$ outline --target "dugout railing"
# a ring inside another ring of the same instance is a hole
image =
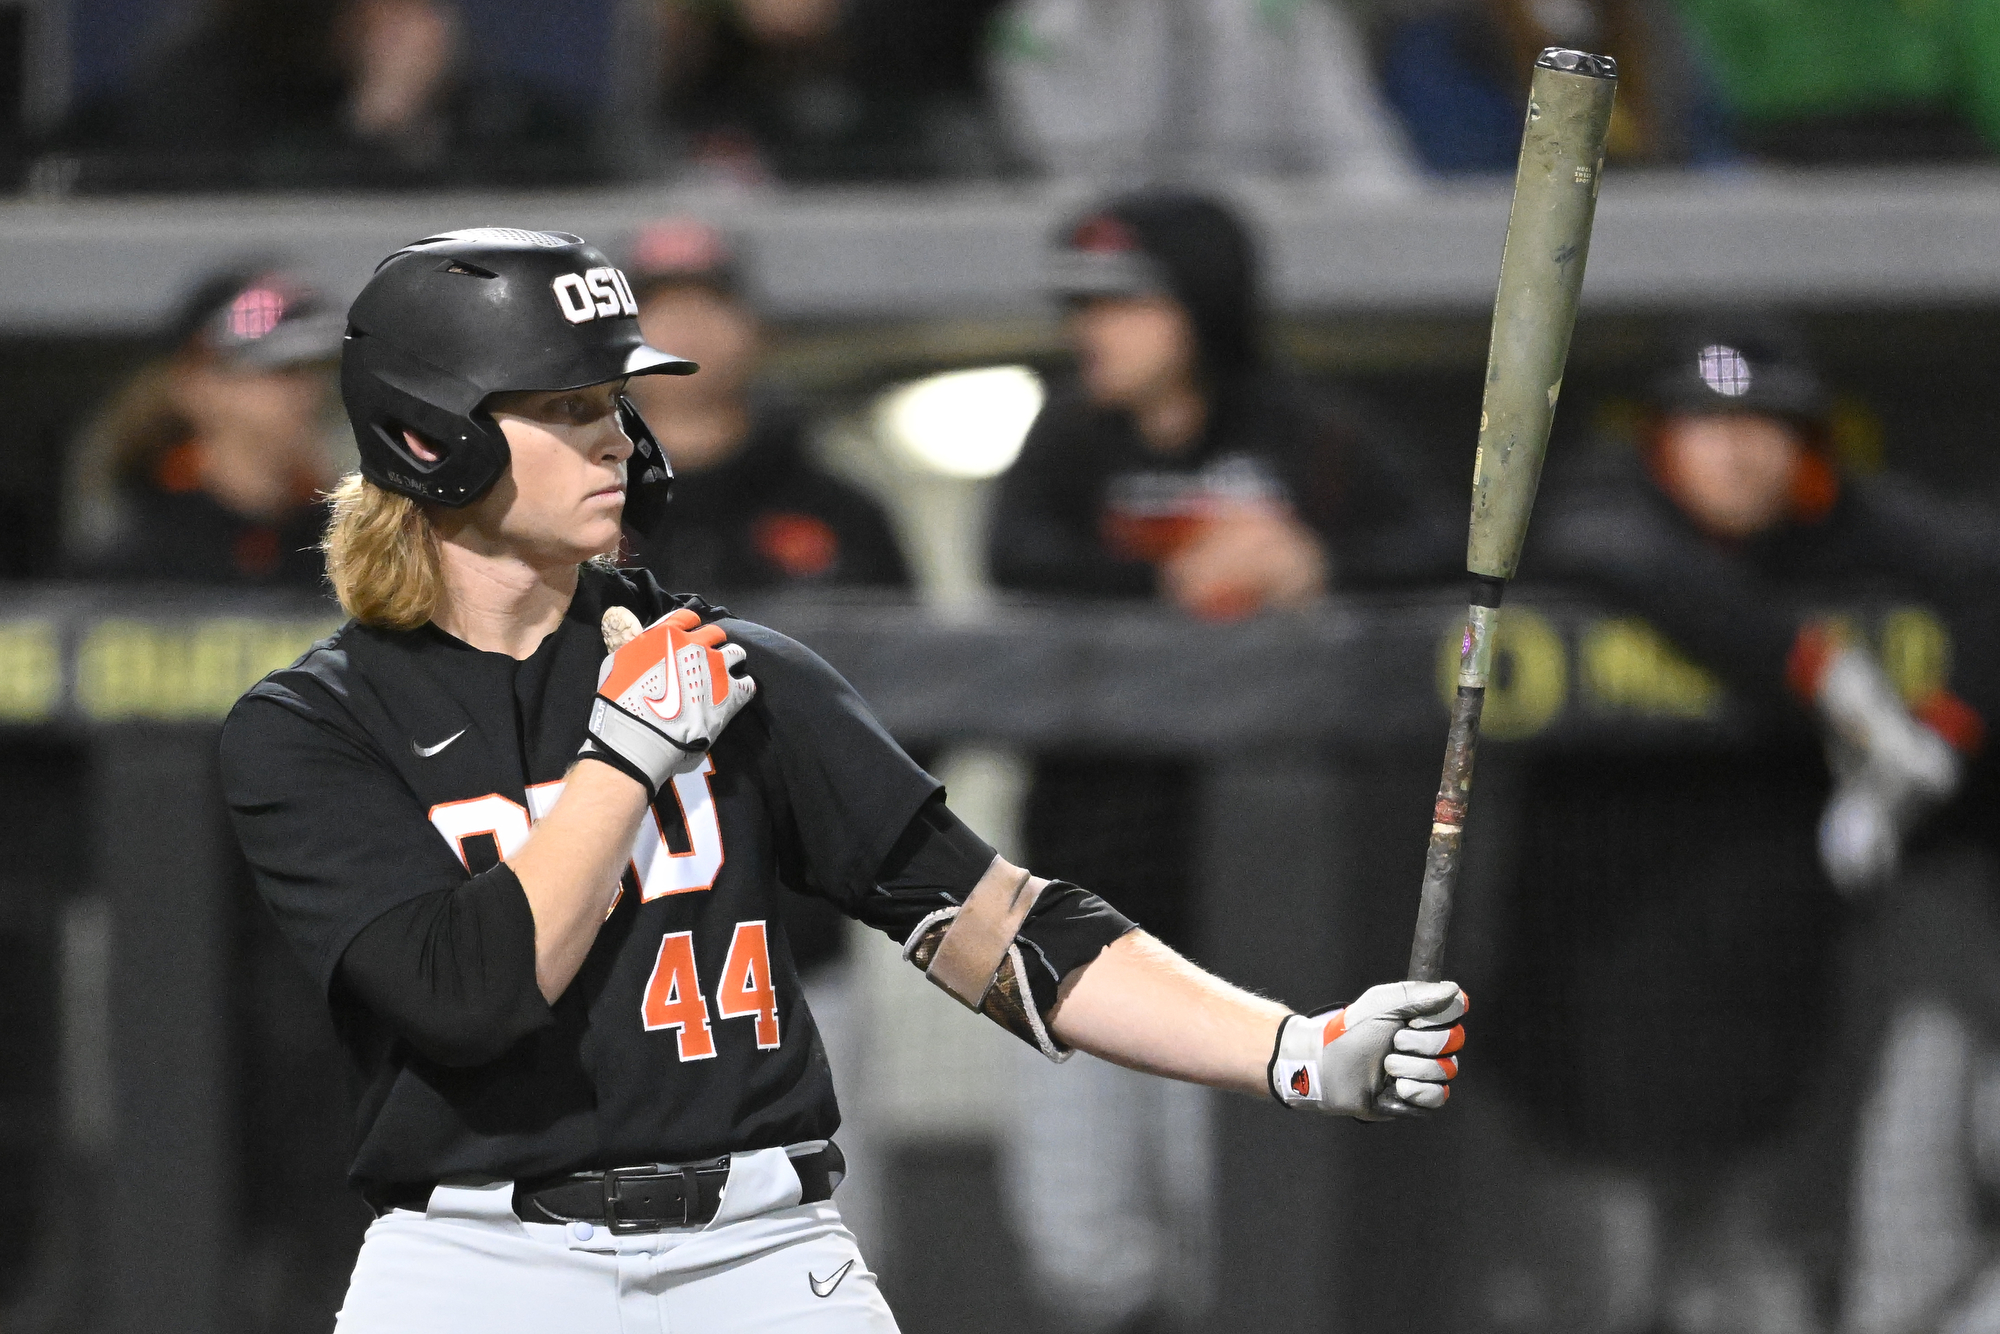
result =
[[[228,920],[242,887],[216,789],[216,723],[241,690],[337,624],[329,603],[289,598],[47,584],[0,593],[0,738],[82,756],[78,910],[48,914],[51,1003],[36,1013],[60,1047],[43,1067],[60,1088],[13,1089],[0,1129],[35,1180],[30,1227],[15,1237],[13,1261],[36,1271],[14,1289],[44,1304],[12,1325],[138,1333],[229,1329],[241,1185],[230,1128]],[[811,645],[848,676],[905,744],[932,749],[977,740],[1030,752],[1077,749],[1186,757],[1200,765],[1199,954],[1228,977],[1302,1005],[1329,1001],[1399,971],[1414,908],[1460,607],[1440,597],[1333,601],[1312,612],[1210,627],[1150,608],[1001,605],[948,620],[911,606],[780,602],[743,609]],[[1363,1329],[1370,1275],[1360,1232],[1395,1162],[1448,1172],[1451,1121],[1388,1130],[1296,1116],[1248,1099],[1219,1099],[1215,1300],[1228,1328]],[[1638,619],[1530,589],[1508,610],[1487,717],[1489,783],[1521,746],[1689,747],[1735,745],[1743,722],[1713,680]],[[1942,628],[1915,608],[1883,608],[1865,617],[1893,671],[1915,685],[1949,659]],[[51,1269],[88,1271],[88,1325],[48,1309]],[[131,1242],[105,1251],[63,1223],[80,1217]]]

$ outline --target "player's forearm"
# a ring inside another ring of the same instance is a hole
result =
[[[552,1004],[575,978],[612,904],[639,823],[647,806],[647,792],[638,782],[606,764],[586,760],[573,767],[561,798],[508,863],[521,883],[534,918],[537,983],[544,997]]]
[[[1291,1011],[1279,1003],[1252,995],[1202,970],[1144,932],[1131,931],[1065,979],[1049,1028],[1061,1042],[1119,1065],[1255,1096],[1268,1096],[1268,1069],[1279,1025]]]

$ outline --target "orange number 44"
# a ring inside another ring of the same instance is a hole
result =
[[[675,1030],[679,1057],[683,1062],[716,1056],[708,1009],[700,990],[691,931],[665,934],[641,1003],[641,1020],[648,1031]],[[779,1020],[764,920],[736,923],[716,994],[716,1013],[721,1019],[754,1018],[757,1048],[767,1050],[780,1046]]]

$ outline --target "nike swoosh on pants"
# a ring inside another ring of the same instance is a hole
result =
[[[830,1297],[834,1290],[838,1287],[854,1264],[851,1258],[841,1266],[829,1279],[822,1281],[809,1271],[808,1276],[810,1286],[815,1296],[822,1298]]]

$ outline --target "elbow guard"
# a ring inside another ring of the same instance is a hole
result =
[[[1050,883],[996,857],[962,906],[949,907],[930,914],[910,933],[903,955],[932,981],[968,1008],[979,1012],[1055,1061],[1065,1061],[1071,1053],[1050,1035],[1026,978],[1024,961],[1016,937],[1038,898]]]

